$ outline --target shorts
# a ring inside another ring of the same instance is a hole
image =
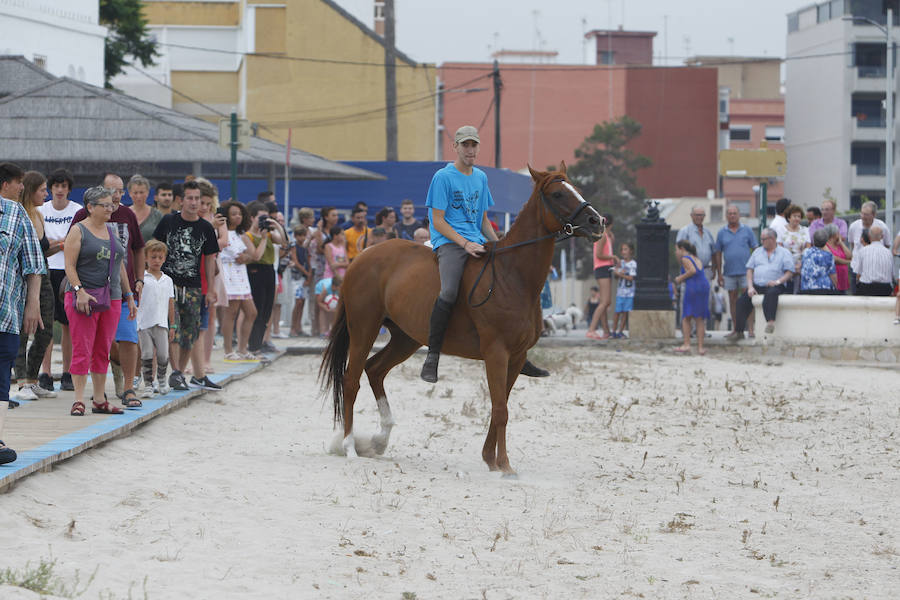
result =
[[[723,275],[724,285],[724,289],[730,291],[735,290],[746,289],[746,275],[733,276]]]
[[[139,340],[137,326],[137,319],[129,320],[129,313],[127,300],[122,299],[122,308],[118,323],[118,326],[114,338],[116,342],[128,342],[138,344]]]
[[[69,323],[65,310],[63,302],[60,292],[60,286],[62,281],[65,276],[65,271],[58,269],[50,269],[49,271],[54,299],[54,320],[67,327]]]
[[[209,326],[209,307],[206,301],[205,295],[201,297],[200,322],[199,327],[200,331],[204,331],[208,330]]]
[[[611,279],[611,274],[612,266],[602,266],[594,269],[594,279]]]
[[[203,295],[200,288],[183,287],[175,286],[175,318],[176,330],[174,342],[186,350],[190,350],[194,343],[199,338],[201,319],[201,304],[203,304]]]
[[[632,311],[634,298],[630,297],[617,296],[615,304],[615,313],[626,313]]]
[[[294,299],[303,299],[307,298],[308,294],[307,286],[305,278],[301,278],[299,281],[295,282],[294,295]]]

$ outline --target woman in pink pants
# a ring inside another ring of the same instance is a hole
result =
[[[135,319],[136,307],[124,265],[125,249],[118,237],[107,224],[114,207],[109,190],[97,185],[84,193],[84,204],[89,217],[71,227],[65,241],[64,250],[67,285],[64,305],[70,326],[73,350],[71,368],[75,390],[75,400],[69,414],[82,417],[85,413],[84,394],[89,371],[93,389],[92,413],[123,414],[122,409],[108,404],[104,390],[109,361],[109,352],[118,324],[122,308],[122,297],[126,299],[130,318]],[[109,309],[95,311],[90,304],[98,299],[89,293],[88,289],[102,288],[109,285]]]

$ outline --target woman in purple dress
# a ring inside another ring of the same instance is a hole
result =
[[[674,280],[676,285],[685,283],[685,295],[683,305],[682,323],[683,343],[674,349],[678,353],[690,353],[691,319],[695,320],[698,349],[699,355],[705,355],[704,343],[705,335],[705,322],[710,317],[709,306],[709,283],[701,266],[702,262],[697,258],[695,247],[685,239],[676,243],[676,255],[681,266],[681,273]]]

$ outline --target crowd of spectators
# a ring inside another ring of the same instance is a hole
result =
[[[415,207],[408,199],[401,204],[401,220],[392,208],[381,208],[370,227],[367,205],[358,203],[346,225],[340,225],[336,208],[299,209],[296,222],[289,225],[268,190],[246,204],[235,199],[220,204],[217,188],[205,178],[189,177],[181,184],[152,183],[137,173],[126,180],[114,173],[103,173],[83,195],[83,205],[70,199],[75,183],[71,174],[61,168],[47,176],[6,162],[0,166],[0,210],[3,275],[10,285],[4,287],[0,337],[0,400],[13,408],[21,401],[58,396],[58,390],[75,392],[70,414],[81,417],[89,406],[94,413],[123,414],[125,409],[142,407],[142,400],[173,389],[222,389],[207,376],[213,371],[210,361],[216,331],[222,332],[225,362],[259,362],[276,349],[271,339],[303,335],[307,315],[310,325],[309,335],[327,336],[346,268],[360,252],[390,238],[427,239],[427,224],[414,218]],[[63,373],[59,377],[51,376],[54,320],[59,323]],[[105,392],[106,376],[111,367],[117,399],[110,400]],[[16,454],[0,442],[0,464]],[[280,331],[282,316],[287,320],[290,334]],[[86,403],[89,375],[92,404]],[[13,381],[18,389],[10,398]]]

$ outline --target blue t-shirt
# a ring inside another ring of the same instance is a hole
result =
[[[718,231],[716,241],[716,251],[722,252],[723,260],[722,274],[726,276],[737,277],[746,274],[746,264],[752,252],[758,245],[755,235],[750,227],[740,224],[736,232],[733,232],[726,226]]]
[[[316,295],[320,294],[324,291],[328,294],[335,294],[332,283],[332,278],[325,278],[317,282],[315,286],[315,291]]]
[[[465,175],[458,170],[452,162],[434,174],[427,194],[426,205],[429,209],[431,244],[434,249],[452,241],[434,229],[432,209],[444,210],[445,221],[466,240],[482,244],[486,241],[481,230],[484,214],[494,203],[488,187],[487,175],[475,166],[471,175]]]

